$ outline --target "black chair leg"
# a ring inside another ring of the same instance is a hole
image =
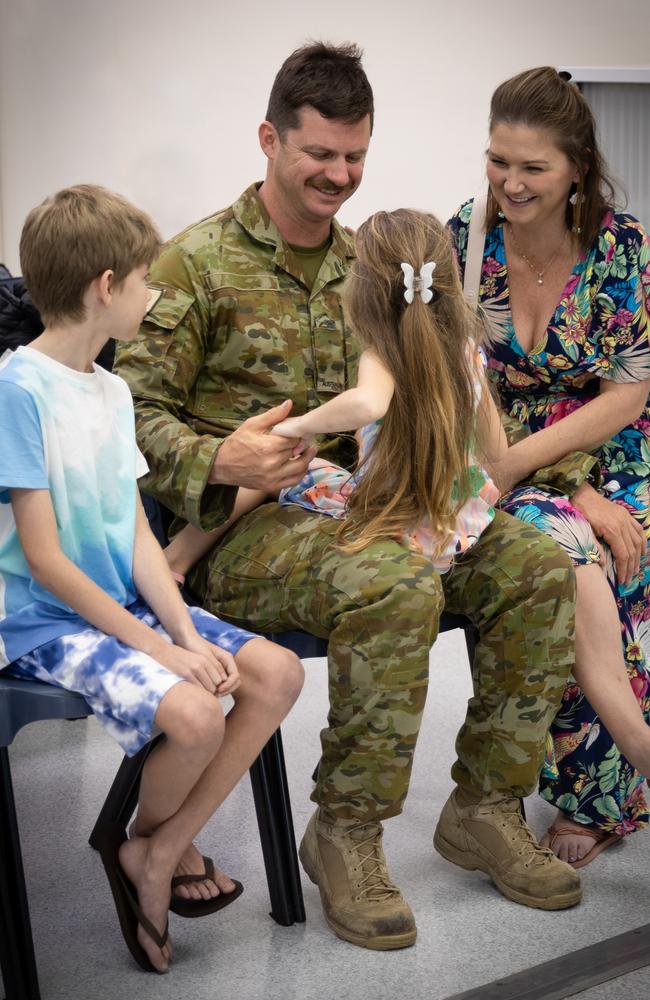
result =
[[[7,1000],[41,1000],[34,950],[13,792],[8,751],[6,747],[0,747],[0,965]]]
[[[281,925],[288,926],[296,922],[304,922],[305,915],[291,811],[289,793],[280,734],[279,729],[271,738],[251,767],[250,774],[271,903],[271,916]],[[136,807],[142,769],[148,755],[162,736],[158,736],[134,756],[123,759],[89,839],[90,846],[97,848],[101,829],[107,822],[118,822],[126,827]]]
[[[165,736],[161,734],[152,740],[136,754],[131,757],[125,756],[119,768],[89,839],[89,843],[94,849],[98,849],[101,828],[108,823],[119,823],[126,828],[137,805],[141,775],[144,764],[149,754],[157,744]]]
[[[287,779],[280,730],[276,730],[250,769],[250,774],[271,903],[271,916],[278,923],[284,926],[305,921],[305,912],[298,863]]]

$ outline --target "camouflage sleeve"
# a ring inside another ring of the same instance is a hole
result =
[[[596,456],[577,451],[569,453],[552,465],[538,470],[526,481],[532,485],[550,489],[561,493],[570,498],[582,483],[588,482],[597,489],[601,482],[601,474],[599,461]]]
[[[210,322],[206,292],[192,261],[181,247],[173,243],[167,246],[150,272],[150,285],[163,289],[163,294],[147,315],[135,342],[118,344],[114,369],[129,383],[134,399],[138,443],[148,462],[150,472],[141,481],[142,486],[181,518],[207,531],[221,524],[230,515],[237,488],[208,485],[208,476],[223,439],[208,433],[199,433],[188,423],[185,407],[205,359]]]
[[[552,465],[540,469],[526,479],[526,484],[559,492],[570,498],[581,484],[587,481],[596,488],[600,485],[601,477],[600,466],[597,457],[586,453],[575,451],[568,454]],[[530,435],[530,431],[515,418],[501,411],[501,420],[510,446]]]

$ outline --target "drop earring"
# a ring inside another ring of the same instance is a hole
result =
[[[569,201],[572,206],[572,223],[571,230],[576,235],[580,235],[582,231],[582,209],[584,200],[584,187],[583,180],[581,177],[577,184],[576,191],[570,196]]]

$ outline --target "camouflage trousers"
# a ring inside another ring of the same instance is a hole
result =
[[[543,759],[546,733],[558,707],[573,660],[574,577],[569,557],[540,531],[500,512],[476,545],[441,579],[428,560],[393,541],[376,542],[355,555],[343,552],[335,543],[336,521],[295,506],[265,505],[242,518],[194,571],[189,581],[209,609],[237,625],[268,633],[296,627],[329,639],[328,654],[330,707],[327,727],[321,732],[322,756],[313,799],[340,818],[384,819],[400,812],[408,790],[413,757],[427,692],[430,647],[436,639],[441,608],[469,616],[479,632],[473,668],[474,693],[457,740],[458,759],[451,773],[459,784],[478,791],[507,790],[523,796],[534,790]]]

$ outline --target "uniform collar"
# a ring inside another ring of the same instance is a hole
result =
[[[233,206],[233,213],[236,220],[255,241],[275,247],[274,262],[285,270],[291,270],[288,266],[291,252],[288,245],[282,237],[277,227],[268,214],[258,194],[262,182],[255,182],[247,188]],[[333,218],[332,223],[332,240],[327,259],[332,258],[333,277],[344,275],[348,269],[347,261],[355,258],[353,237]]]

